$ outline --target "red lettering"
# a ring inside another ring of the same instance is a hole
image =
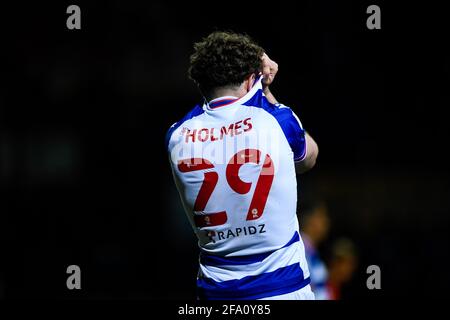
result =
[[[245,119],[231,124],[227,126],[222,126],[220,129],[220,136],[215,136],[214,133],[215,128],[204,128],[191,130],[186,128],[183,131],[185,135],[185,142],[188,143],[189,141],[196,142],[196,139],[201,142],[205,142],[209,139],[212,141],[222,140],[227,134],[231,137],[236,136],[249,131],[253,128],[250,117]]]
[[[251,118],[248,118],[244,120],[243,123],[246,126],[248,127],[244,129],[244,132],[250,131],[252,129]]]
[[[211,128],[210,134],[211,140],[211,141],[215,141],[219,139],[216,137],[214,137],[214,128]]]
[[[231,137],[233,136],[233,132],[234,124],[230,124],[228,128],[228,130],[224,125],[221,129],[221,133],[220,137],[221,141],[223,138],[224,133],[226,136],[229,132]]]
[[[185,142],[188,143],[189,137],[192,137],[192,142],[195,142],[195,138],[197,130],[198,129],[194,129],[191,134],[190,132],[192,131],[188,129],[187,130]]]
[[[209,130],[206,128],[201,128],[203,129],[199,130],[198,136],[198,140],[202,142],[204,142],[208,140],[209,136]],[[205,132],[205,137],[202,137],[202,133]]]
[[[237,122],[236,122],[234,126],[234,129],[235,135],[238,135],[243,134],[241,133],[243,132],[238,130],[242,128],[241,127],[242,120]]]

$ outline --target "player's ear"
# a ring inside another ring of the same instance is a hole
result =
[[[245,81],[246,83],[246,88],[247,92],[250,91],[253,86],[255,82],[256,77],[254,73],[250,74],[252,75],[249,75]]]

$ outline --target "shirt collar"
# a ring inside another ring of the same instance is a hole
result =
[[[238,100],[238,97],[232,96],[221,96],[223,97],[219,97],[212,100],[208,103],[210,108],[213,109],[225,106],[230,104]]]

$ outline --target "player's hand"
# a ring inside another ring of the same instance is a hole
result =
[[[270,59],[268,55],[264,53],[261,59],[262,59],[262,68],[263,78],[262,82],[265,87],[268,87],[273,81],[277,72],[278,72],[278,64],[274,61]]]

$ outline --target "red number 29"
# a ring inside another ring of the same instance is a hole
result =
[[[214,226],[224,224],[227,220],[227,215],[226,211],[210,213],[204,213],[203,212],[217,184],[219,177],[216,171],[209,170],[204,172],[204,179],[194,204],[194,211],[203,213],[202,215],[194,215],[194,219],[197,227]],[[267,154],[264,160],[262,167],[248,211],[246,220],[255,220],[262,217],[274,176],[274,167],[271,157]],[[242,181],[239,175],[239,171],[242,165],[249,163],[260,164],[261,151],[256,149],[245,149],[236,153],[230,160],[226,168],[226,176],[229,186],[237,193],[242,194],[246,194],[250,191],[252,183]],[[189,172],[215,168],[214,165],[208,160],[201,158],[192,158],[179,161],[178,166],[181,173]]]

